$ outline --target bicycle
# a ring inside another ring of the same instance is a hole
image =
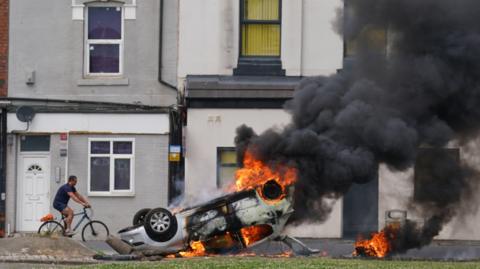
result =
[[[98,220],[92,220],[91,217],[94,211],[89,208],[92,213],[90,215],[87,211],[87,207],[83,207],[83,212],[74,213],[74,216],[82,216],[73,229],[73,231],[76,231],[84,220],[88,220],[88,222],[83,226],[82,231],[82,241],[93,240],[98,240],[105,241],[109,235],[109,230],[107,226],[102,222]],[[39,228],[37,233],[41,236],[65,236],[66,223],[64,227],[64,225],[54,219],[45,221]],[[61,221],[65,224],[65,216],[61,215]]]

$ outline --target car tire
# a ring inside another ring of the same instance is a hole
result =
[[[133,223],[134,227],[136,225],[144,224],[145,220],[145,218],[148,213],[151,209],[149,208],[144,208],[136,212],[133,218]]]
[[[165,242],[173,238],[177,231],[177,221],[175,216],[171,212],[166,209],[162,208],[156,208],[151,210],[145,217],[144,227],[147,234],[150,238],[158,242]]]

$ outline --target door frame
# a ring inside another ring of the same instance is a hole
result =
[[[49,151],[27,151],[21,152],[19,146],[18,150],[17,165],[16,173],[17,171],[16,182],[16,191],[17,195],[16,200],[15,220],[16,220],[15,230],[21,232],[25,231],[23,225],[22,217],[23,211],[23,200],[24,196],[23,189],[23,180],[24,182],[23,174],[24,176],[23,169],[23,159],[26,157],[46,157],[49,167],[47,176],[47,200],[49,204],[51,199],[50,193],[51,194],[50,178],[51,172],[51,156]],[[50,205],[49,208],[50,211]]]

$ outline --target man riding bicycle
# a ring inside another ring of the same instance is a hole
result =
[[[60,211],[62,215],[66,217],[65,221],[66,225],[65,235],[70,236],[74,234],[71,228],[72,220],[73,222],[74,213],[72,209],[68,207],[68,203],[70,198],[81,205],[85,207],[90,207],[90,205],[86,199],[81,195],[77,191],[75,187],[77,183],[77,178],[74,174],[68,177],[68,182],[60,187],[57,192],[55,198],[53,202],[53,206],[56,210]]]

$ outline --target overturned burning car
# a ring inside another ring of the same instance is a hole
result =
[[[165,208],[145,209],[141,210],[134,216],[134,226],[118,231],[122,240],[137,248],[148,247],[155,247],[161,252],[167,254],[182,251],[194,251],[200,249],[208,253],[216,253],[239,250],[252,246],[269,239],[277,239],[293,212],[293,186],[283,186],[274,180],[270,180],[257,187],[235,192],[194,207],[184,209],[174,214]]]
[[[280,240],[290,247],[298,254],[307,255],[319,251],[310,249],[296,239],[281,234],[288,220],[293,213],[294,184],[297,177],[296,169],[287,165],[275,165],[271,167],[256,158],[247,150],[243,159],[243,167],[237,170],[235,174],[236,179],[230,191],[234,192],[200,205],[183,209],[175,213],[163,208],[148,209],[140,210],[134,217],[134,225],[118,232],[122,240],[137,248],[148,247],[155,247],[157,253],[167,254],[178,253],[183,256],[188,256],[192,254],[219,253],[232,252],[256,245],[270,239]]]

